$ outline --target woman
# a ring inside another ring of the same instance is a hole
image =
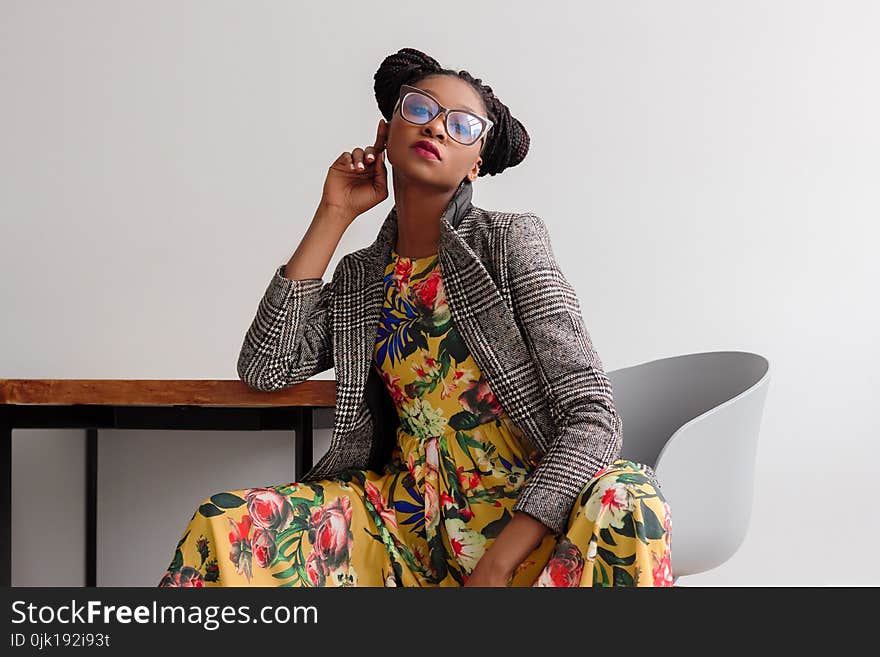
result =
[[[602,364],[589,339],[576,295],[554,259],[546,227],[538,216],[485,210],[470,203],[473,181],[519,163],[528,151],[529,135],[488,87],[464,71],[445,69],[425,53],[407,47],[385,58],[374,78],[381,118],[374,145],[342,153],[329,168],[319,208],[293,257],[275,272],[242,346],[237,371],[248,386],[267,391],[292,385],[335,366],[338,390],[333,439],[326,455],[298,482],[217,493],[199,505],[159,586],[670,586],[671,513],[650,467],[619,458],[622,426]],[[322,278],[342,234],[356,218],[388,197],[386,158],[394,165],[394,204],[373,245],[344,256],[328,284]]]

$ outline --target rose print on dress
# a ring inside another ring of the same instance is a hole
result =
[[[288,499],[273,488],[254,488],[249,490],[246,496],[247,508],[252,522],[258,527],[273,531],[282,531],[288,527],[293,518],[293,510]]]
[[[483,378],[467,387],[458,398],[462,407],[472,415],[477,425],[496,420],[502,414],[502,409],[497,399]]]
[[[533,586],[538,587],[575,587],[579,586],[585,562],[584,558],[579,548],[566,537],[559,542],[551,557]]]
[[[231,528],[228,536],[231,547],[229,558],[239,574],[243,574],[250,581],[252,570],[252,553],[250,539],[250,531],[252,524],[250,516],[245,515],[238,521],[228,518]]]

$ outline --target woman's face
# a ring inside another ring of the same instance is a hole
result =
[[[451,189],[455,189],[466,175],[475,181],[482,161],[479,149],[484,141],[482,137],[472,145],[463,145],[448,136],[445,124],[445,113],[441,112],[429,124],[415,125],[402,118],[398,107],[391,119],[386,147],[386,157],[392,165],[395,178]],[[479,95],[468,82],[455,76],[445,75],[434,75],[410,85],[424,90],[444,106],[454,109],[468,109],[484,117],[489,116]],[[440,160],[426,157],[413,146],[422,139],[434,144],[439,152]]]

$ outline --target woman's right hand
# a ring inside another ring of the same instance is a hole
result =
[[[325,207],[338,212],[352,221],[358,216],[385,200],[388,196],[387,171],[385,161],[385,150],[389,125],[384,119],[380,119],[374,145],[343,152],[330,166],[324,183],[321,204]]]

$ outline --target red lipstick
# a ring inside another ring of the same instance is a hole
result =
[[[428,159],[440,160],[441,159],[438,147],[434,144],[426,140],[419,140],[412,145],[412,148],[420,155]]]

